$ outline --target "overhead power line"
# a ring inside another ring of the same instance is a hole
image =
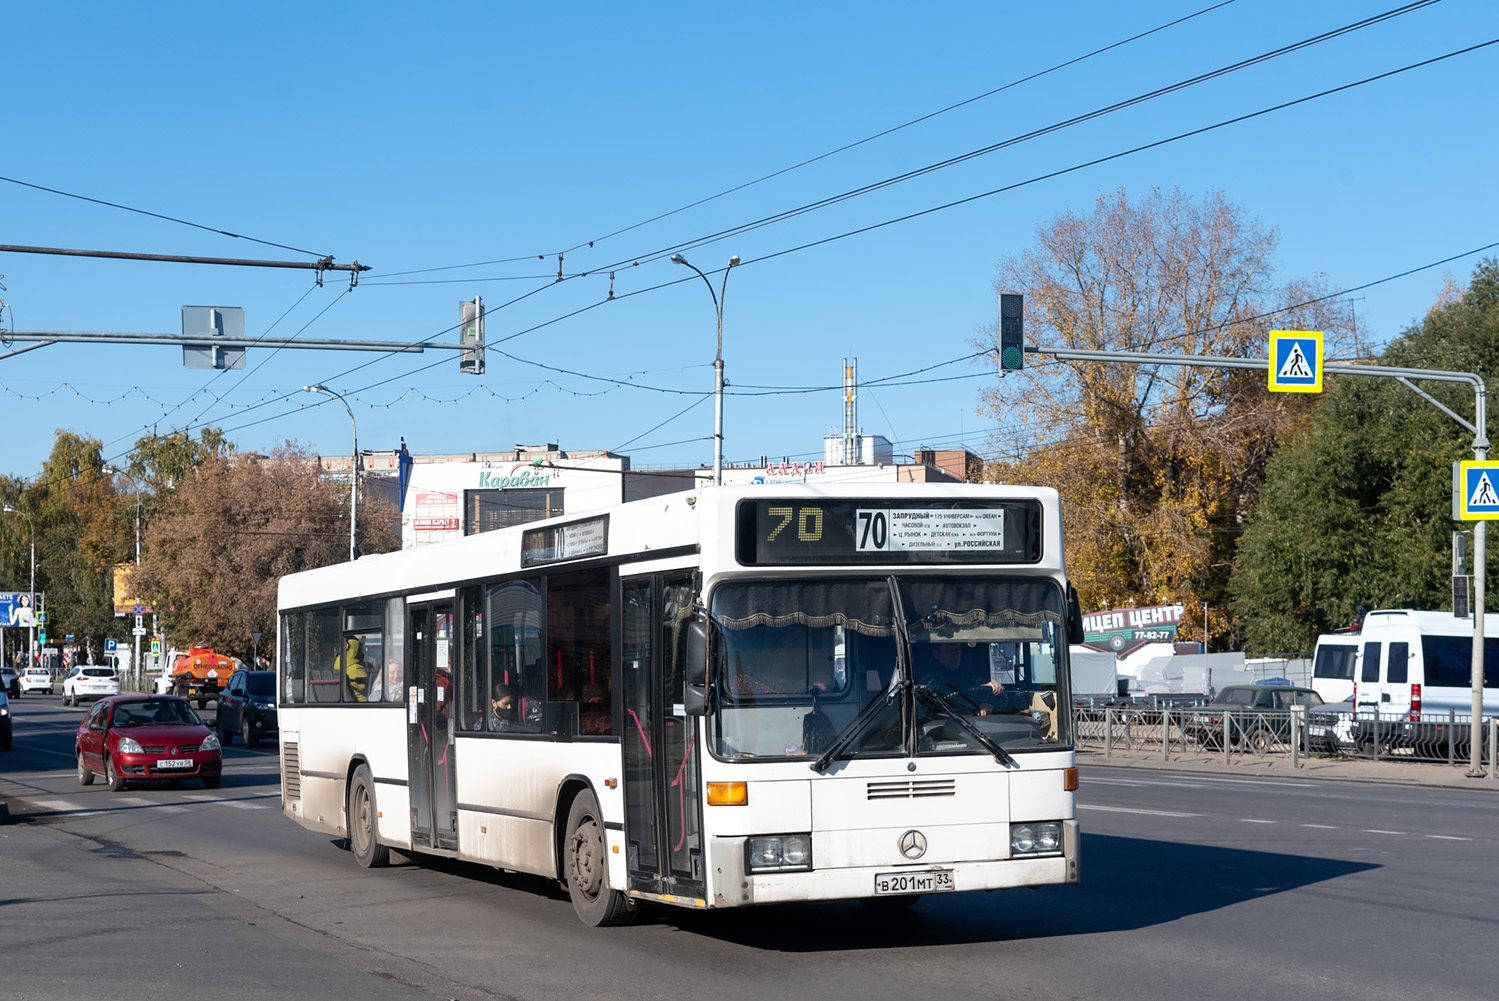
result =
[[[431,274],[437,271],[456,271],[465,268],[479,268],[497,264],[513,264],[520,261],[543,261],[548,258],[555,258],[588,247],[593,247],[597,244],[615,237],[651,224],[699,206],[724,197],[772,179],[799,169],[840,153],[844,153],[868,142],[873,142],[877,139],[882,139],[886,136],[899,131],[947,113],[994,95],[1042,77],[1082,62],[1112,50],[1160,32],[1198,17],[1234,3],[1234,0],[1222,0],[1222,3],[1215,3],[1201,9],[1194,13],[1161,24],[1111,43],[1081,55],[1077,55],[1041,70],[1003,84],[993,90],[987,90],[951,105],[931,111],[905,122],[865,137],[817,155],[774,171],[748,181],[744,181],[732,187],[728,187],[715,195],[710,195],[688,203],[640,221],[592,239],[583,241],[563,250],[554,250],[548,253],[529,253],[511,258],[503,258],[496,261],[473,261],[468,264],[450,264],[432,268],[416,268],[410,271],[392,271],[380,277],[399,277],[408,274]]]

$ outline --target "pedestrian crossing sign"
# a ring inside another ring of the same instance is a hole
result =
[[[1269,390],[1275,392],[1321,393],[1323,376],[1323,333],[1308,331],[1270,331]]]
[[[1499,520],[1499,461],[1466,461],[1457,463],[1460,473],[1456,479],[1457,520]]]

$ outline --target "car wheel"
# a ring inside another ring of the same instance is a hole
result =
[[[1261,728],[1253,731],[1248,738],[1248,745],[1255,752],[1259,754],[1267,753],[1273,743],[1272,736],[1267,730]]]
[[[70,706],[73,704],[71,695],[66,688],[64,689],[63,698],[63,706]]]
[[[360,765],[355,771],[350,787],[347,808],[349,838],[351,850],[360,866],[368,868],[383,867],[389,863],[389,849],[379,842],[376,821],[376,807],[372,777],[367,765]]]
[[[84,756],[80,750],[77,755],[77,774],[80,785],[85,786],[92,785],[95,777],[94,774],[87,764]]]
[[[216,789],[220,787],[222,778],[222,773],[205,774],[202,778],[205,789]]]
[[[197,700],[197,708],[200,710],[206,709],[207,704],[208,700],[201,698]]]
[[[216,721],[218,734],[222,745],[227,748],[232,743],[234,735],[233,731],[224,725],[226,721],[224,717],[223,708],[219,708],[218,717]]]
[[[111,790],[115,792],[124,790],[126,786],[125,777],[118,772],[113,763],[112,757],[106,755],[104,760],[105,766],[105,779]]]
[[[259,738],[253,727],[251,717],[247,714],[241,714],[240,732],[246,746],[252,748],[258,746],[259,742]]]
[[[585,790],[576,797],[569,812],[564,855],[566,882],[575,911],[586,925],[603,926],[624,924],[634,920],[637,910],[625,895],[607,886],[607,861],[603,824],[593,792]]]
[[[0,735],[0,750],[7,751],[11,749],[13,741],[13,735],[10,731]]]

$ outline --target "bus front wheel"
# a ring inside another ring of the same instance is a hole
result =
[[[564,849],[566,882],[573,905],[580,919],[590,926],[604,926],[625,924],[635,919],[635,907],[625,895],[609,887],[607,881],[607,861],[603,821],[593,792],[585,790],[576,797],[569,811]]]
[[[350,847],[355,859],[363,867],[370,868],[386,866],[389,859],[389,848],[379,842],[376,824],[376,814],[373,782],[368,766],[361,764],[355,771],[350,787],[347,810]]]

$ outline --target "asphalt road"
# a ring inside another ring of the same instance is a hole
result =
[[[1203,776],[1087,766],[1079,799],[1084,845],[1082,886],[926,898],[906,913],[876,913],[852,903],[714,913],[658,911],[631,928],[590,930],[578,923],[564,893],[545,880],[441,861],[361,871],[341,844],[299,828],[280,814],[275,749],[228,748],[224,786],[209,792],[194,784],[117,792],[75,782],[70,739],[83,711],[43,695],[18,702],[15,747],[0,755],[0,790],[13,818],[0,833],[0,997],[21,999],[418,998],[781,998],[1265,998],[1333,995],[1358,999],[1493,998],[1499,970],[1491,942],[1499,913],[1499,794],[1321,781]]]

